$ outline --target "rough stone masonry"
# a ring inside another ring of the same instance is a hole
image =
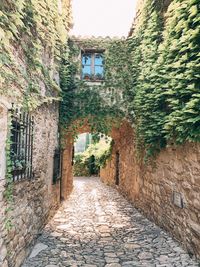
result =
[[[198,266],[197,262],[191,259],[187,253],[169,235],[147,219],[140,213],[122,196],[114,189],[105,185],[97,178],[82,178],[75,178],[75,184],[74,189],[68,200],[65,201],[54,217],[48,224],[43,231],[29,257],[22,267],[65,267],[69,266],[100,267],[129,267],[133,266],[138,267],[179,267],[183,266],[192,267]]]
[[[147,216],[169,232],[182,243],[189,253],[194,254],[198,257],[200,257],[200,167],[200,144],[188,143],[183,146],[178,146],[170,145],[148,164],[138,160],[135,145],[135,137],[133,128],[126,123],[118,130],[118,133],[116,128],[115,143],[113,148],[112,157],[105,168],[101,170],[101,180],[107,184],[112,185],[116,185],[116,152],[120,154],[119,171],[119,184],[118,189],[132,201],[136,207],[140,208]]]
[[[14,267],[20,267],[24,259],[29,253],[31,244],[33,244],[39,232],[46,223],[49,217],[59,205],[60,197],[59,189],[60,187],[59,181],[54,185],[52,184],[53,168],[53,161],[54,151],[58,144],[58,116],[57,105],[44,106],[34,112],[34,136],[33,161],[34,179],[15,182],[13,188],[13,209],[10,213],[12,220],[12,228],[8,230],[5,223],[6,217],[6,212],[7,205],[4,197],[5,185],[5,168],[6,164],[5,153],[1,153],[0,156],[1,168],[1,172],[0,187],[0,214],[0,266],[5,267],[9,266]],[[0,115],[0,136],[6,140],[7,136],[7,123],[8,109],[4,107],[4,113]],[[5,146],[6,142],[0,142]]]

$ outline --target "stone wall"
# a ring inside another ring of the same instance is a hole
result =
[[[0,267],[19,267],[25,257],[29,252],[29,247],[34,241],[39,232],[60,202],[60,180],[53,186],[53,160],[55,148],[58,148],[58,127],[59,79],[59,62],[61,47],[66,45],[68,33],[71,23],[71,0],[57,1],[58,7],[55,1],[47,1],[43,0],[39,1],[12,1],[4,0],[1,6],[2,15],[5,21],[1,26],[1,44],[0,51],[3,60],[0,70],[0,187]],[[6,144],[8,129],[8,111],[11,107],[11,103],[14,103],[14,108],[20,108],[24,107],[30,111],[34,117],[33,160],[33,171],[35,175],[33,180],[26,180],[13,183],[13,200],[12,211],[8,212],[12,219],[13,227],[9,230],[6,226],[5,222],[8,217],[6,213],[7,205],[5,197],[6,151]],[[29,12],[34,16],[29,16]]]
[[[126,194],[132,194],[134,191],[134,196],[137,197],[138,193],[138,167],[136,163],[134,144],[134,136],[133,131],[131,125],[127,122],[123,122],[120,128],[113,128],[111,135],[114,141],[111,161],[107,162],[107,166],[103,169],[102,168],[100,174],[102,181],[108,184],[108,185],[112,185],[116,184],[116,153],[119,152],[119,170],[120,184],[119,188],[128,193]]]
[[[142,170],[143,174],[140,180],[140,196],[137,203],[137,206],[144,210],[148,217],[152,218],[160,225],[166,229],[182,242],[189,252],[198,255],[200,258],[200,175],[200,145],[188,143],[183,146],[177,147],[171,146],[161,152],[156,160],[156,162],[147,167],[144,166]]]
[[[1,212],[0,227],[1,231],[0,242],[0,266],[5,267],[9,265],[11,267],[19,267],[29,252],[30,247],[33,243],[38,234],[58,205],[60,200],[60,186],[59,181],[54,185],[52,184],[53,170],[53,161],[54,151],[58,144],[58,108],[56,104],[48,105],[44,105],[34,112],[34,136],[33,159],[33,171],[35,175],[34,180],[27,180],[16,182],[14,184],[13,196],[14,196],[13,210],[9,213],[12,217],[12,223],[13,227],[9,230],[5,227],[5,222],[6,216],[5,212],[6,206],[6,202],[3,197],[5,180],[5,173],[3,178],[0,182],[0,200]],[[7,116],[7,112],[5,112],[4,121],[5,123]],[[1,163],[4,162],[4,167],[6,162],[1,159]],[[7,129],[4,133],[6,138]],[[3,149],[5,156],[5,146]]]
[[[4,203],[4,196],[3,198],[4,193],[5,183],[6,163],[6,159],[5,150],[6,146],[7,130],[7,112],[8,106],[7,108],[8,103],[3,99],[1,99],[0,104],[0,266],[5,267],[9,266],[6,258],[7,254],[7,248],[6,248],[4,240],[5,236],[5,227],[4,223],[5,219],[5,214],[6,206]]]
[[[176,238],[177,238],[190,253],[200,257],[200,168],[200,145],[189,143],[178,147],[170,146],[161,152],[156,159],[147,165],[137,161],[134,139],[134,131],[128,125],[122,125],[118,138],[115,138],[115,144],[113,149],[112,158],[101,172],[101,178],[103,182],[115,186],[116,164],[116,151],[119,151],[120,157],[120,182],[118,189],[125,195],[143,212],[152,220],[172,234]]]
[[[67,135],[65,140],[65,144],[64,149],[62,155],[62,178],[61,185],[62,183],[61,189],[62,187],[61,196],[62,200],[67,199],[67,198],[70,194],[73,188],[73,169],[72,160],[73,154],[72,156],[73,151],[74,139],[70,136],[72,135]]]

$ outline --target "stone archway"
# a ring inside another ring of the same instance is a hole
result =
[[[138,165],[136,162],[135,151],[135,139],[134,130],[129,122],[124,120],[119,127],[113,126],[110,135],[114,141],[111,159],[108,162],[105,168],[101,169],[100,174],[101,180],[105,183],[111,185],[116,185],[116,156],[118,152],[120,159],[118,163],[118,172],[119,178],[118,186],[119,190],[126,192],[134,198],[132,199],[136,199],[139,193],[139,173],[140,173]],[[61,197],[63,200],[67,198],[71,192],[73,188],[73,168],[72,163],[73,151],[74,139],[71,134],[67,134],[64,143],[64,147],[62,159],[62,169],[61,192]],[[86,121],[78,130],[78,135],[86,132],[92,132],[89,125]]]
[[[61,199],[64,200],[68,197],[71,192],[73,188],[73,167],[72,162],[73,154],[74,138],[72,134],[68,133],[69,134],[66,134],[63,142],[64,144],[64,149],[62,155],[62,169],[61,188]],[[80,127],[77,131],[78,134],[81,134],[85,132],[89,132],[91,131],[89,126],[87,122],[85,122],[82,127]]]

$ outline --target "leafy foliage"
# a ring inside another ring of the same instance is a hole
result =
[[[90,40],[85,40],[84,43],[78,44],[73,40],[69,41],[69,54],[64,51],[60,72],[62,95],[62,101],[60,109],[60,122],[63,129],[66,129],[76,136],[78,133],[78,129],[83,125],[86,119],[92,133],[105,133],[107,136],[113,125],[117,125],[124,114],[122,107],[123,100],[120,94],[120,87],[123,85],[121,79],[126,79],[122,75],[115,79],[109,81],[110,76],[108,73],[115,70],[118,66],[118,61],[113,61],[115,56],[112,50],[114,41],[109,40],[108,42],[103,42],[103,48],[106,49],[105,56],[105,82],[96,84],[88,83],[80,79],[79,75],[81,71],[81,61],[79,56],[82,47],[87,47],[89,42],[90,47],[97,47],[97,43],[102,50],[102,42],[94,40],[94,44],[92,44],[92,39]],[[120,45],[119,51],[124,48]],[[125,56],[121,60],[125,62]],[[117,43],[120,43],[118,39]]]
[[[105,167],[106,162],[110,157],[112,153],[113,141],[105,142],[105,140],[100,140],[98,143],[90,144],[86,151],[82,153],[78,153],[75,155],[74,170],[74,175],[77,176],[89,176],[95,173],[93,173],[94,170],[97,175],[101,167]],[[95,160],[95,162],[92,161],[93,157]],[[90,165],[95,165],[93,166]],[[91,171],[92,168],[92,173]]]
[[[157,1],[153,1],[147,0],[140,23],[140,26],[134,34],[128,41],[132,54],[131,53],[132,63],[133,87],[131,90],[135,95],[132,105],[132,117],[136,124],[137,140],[138,148],[141,150],[145,149],[147,157],[153,155],[165,146],[169,140],[181,143],[188,141],[200,141],[200,97],[199,93],[200,79],[199,73],[200,59],[200,48],[199,44],[200,38],[200,8],[199,1],[175,0],[172,1],[164,18],[163,13],[162,4]]]
[[[199,74],[200,66],[200,6],[199,1],[174,1],[170,7],[168,14],[169,18],[166,25],[166,30],[164,34],[165,40],[161,49],[168,52],[163,59],[165,66],[164,70],[170,74],[167,80],[167,89],[165,93],[170,111],[166,119],[166,123],[164,127],[165,132],[168,138],[176,138],[177,142],[181,143],[187,140],[194,141],[200,141],[200,72]]]
[[[57,64],[59,60],[61,47],[66,43],[68,31],[70,26],[71,16],[70,0],[62,0],[59,7],[59,1],[55,0],[50,1],[44,0],[18,0],[14,1],[8,0],[1,0],[0,23],[0,85],[0,94],[6,95],[15,99],[29,109],[33,109],[45,102],[52,101],[58,99],[58,95],[59,87],[54,79],[54,75],[57,70]]]
[[[34,109],[44,103],[51,102],[55,100],[60,100],[59,96],[60,88],[54,79],[55,75],[58,70],[61,49],[66,42],[71,19],[71,11],[70,0],[64,0],[60,1],[54,0],[49,1],[47,0],[1,0],[0,7],[1,7],[0,14],[0,96],[8,96],[9,102],[13,101],[22,106],[26,109],[30,110]],[[10,151],[11,123],[9,122],[6,150],[7,167],[6,174],[6,188],[4,193],[7,204],[5,225],[9,230],[12,225],[12,219],[10,213],[13,207],[13,180],[12,173],[13,163],[10,156]],[[18,161],[15,166],[22,169],[23,161]]]

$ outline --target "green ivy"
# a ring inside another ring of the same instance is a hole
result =
[[[166,118],[166,122],[164,128],[167,138],[174,138],[178,143],[182,143],[188,140],[198,142],[200,141],[200,4],[198,0],[185,1],[174,1],[170,7],[168,14],[168,20],[166,24],[166,29],[164,33],[165,39],[161,51],[167,51],[167,53],[163,59],[165,65],[164,68],[165,73],[170,73],[166,80],[167,89],[165,93],[170,112],[169,113]]]
[[[124,80],[125,80],[125,74],[119,75],[119,64],[115,57],[116,48],[119,43],[118,54],[125,49],[124,48],[120,40],[113,41],[110,39],[106,42],[104,39],[103,48],[101,40],[94,39],[94,45],[92,39],[90,39],[77,43],[73,40],[69,41],[68,48],[69,46],[69,51],[64,50],[61,64],[60,75],[60,83],[62,91],[62,100],[60,110],[60,122],[62,128],[76,136],[80,127],[83,126],[86,119],[92,133],[100,134],[101,133],[108,135],[114,125],[118,125],[120,121],[124,116],[124,111],[122,107],[123,99],[120,95],[120,91]],[[81,73],[81,63],[79,59],[81,48],[86,47],[97,47],[97,43],[102,50],[102,48],[106,49],[105,54],[105,81],[97,85],[89,85],[84,81],[80,79],[81,78],[76,75]],[[116,72],[119,77],[110,77],[111,69],[114,73],[116,67]],[[123,66],[123,62],[126,64],[126,55],[121,60],[121,69]]]
[[[71,21],[71,0],[62,0],[62,11],[58,4],[57,0],[48,1],[46,0],[18,0],[14,1],[6,0],[1,0],[0,23],[0,85],[0,94],[15,98],[18,103],[20,102],[27,109],[34,109],[44,103],[59,100],[58,95],[59,87],[53,79],[53,73],[58,69],[58,65],[60,58],[60,52],[62,47],[66,42]],[[40,89],[42,85],[43,90]]]
[[[29,111],[34,109],[43,104],[60,100],[60,88],[53,79],[53,73],[58,71],[62,47],[66,44],[71,21],[71,0],[62,0],[62,12],[57,0],[1,0],[0,21],[0,96],[6,96],[9,101],[15,102],[20,105],[25,109]],[[7,203],[5,226],[8,230],[12,227],[12,220],[11,213],[13,206],[13,189],[12,162],[10,157],[11,133],[11,118],[9,118],[8,133],[6,145],[6,162],[7,168],[6,172],[5,199]]]
[[[131,52],[132,64],[133,86],[131,90],[135,96],[130,109],[132,113],[132,118],[135,123],[136,127],[138,149],[141,151],[145,150],[147,156],[154,155],[167,145],[169,141],[180,143],[187,141],[200,141],[200,96],[199,92],[200,86],[200,75],[199,77],[200,63],[200,5],[198,0],[173,0],[170,5],[166,14],[163,16],[163,2],[146,0],[140,21],[140,26],[128,41],[132,54]]]

